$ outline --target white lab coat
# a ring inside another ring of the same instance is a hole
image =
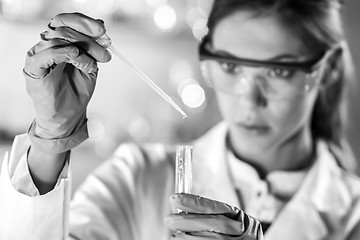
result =
[[[56,188],[45,195],[32,197],[19,193],[29,191],[25,189],[15,190],[14,173],[16,168],[22,160],[26,159],[26,152],[30,144],[26,135],[16,137],[9,157],[5,155],[0,182],[1,201],[0,208],[0,240],[63,240],[67,239],[96,240],[157,240],[168,239],[169,233],[164,223],[164,216],[169,213],[168,200],[174,189],[174,148],[158,144],[151,144],[140,147],[132,144],[125,144],[119,147],[112,157],[90,175],[76,193],[70,207],[69,201],[71,177],[65,172],[59,180]],[[277,214],[275,219],[265,234],[265,240],[278,240],[285,239],[299,240],[342,239],[351,240],[360,239],[360,182],[358,178],[346,173],[339,168],[324,142],[318,142],[317,147],[317,159],[306,174],[295,194]],[[193,193],[237,206],[241,205],[233,187],[232,179],[226,166],[227,152],[225,142],[227,128],[225,124],[221,123],[195,142],[191,143],[194,147],[194,166]],[[32,188],[31,184],[24,183],[19,188]],[[68,213],[71,217],[68,224]]]

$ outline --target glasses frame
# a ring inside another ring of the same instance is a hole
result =
[[[199,55],[200,61],[209,60],[214,60],[218,62],[225,62],[244,65],[244,66],[257,67],[281,68],[285,69],[294,70],[300,70],[306,73],[311,73],[318,69],[321,65],[321,63],[325,61],[335,50],[341,49],[341,47],[337,45],[334,47],[320,54],[313,59],[301,62],[285,62],[267,61],[248,59],[235,57],[228,53],[221,54],[221,51],[217,51],[212,49],[209,49],[210,41],[208,37],[204,37],[199,45]]]

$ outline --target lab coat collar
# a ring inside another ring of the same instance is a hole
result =
[[[284,239],[300,240],[314,239],[322,239],[330,234],[337,228],[344,219],[351,207],[351,195],[347,186],[342,177],[342,171],[338,166],[334,158],[329,151],[326,143],[319,141],[317,144],[317,158],[305,177],[303,182],[299,189],[288,203],[282,210],[264,236],[266,240]],[[223,122],[216,126],[200,139],[194,143],[194,172],[193,193],[212,199],[228,203],[228,204],[239,207],[239,203],[234,189],[225,160],[227,160],[226,136],[227,130],[227,125]]]
[[[328,238],[334,232],[339,232],[337,228],[341,226],[351,207],[351,194],[342,176],[342,171],[336,163],[336,161],[329,151],[326,143],[319,141],[317,144],[317,158],[313,165],[307,174],[300,188],[278,216],[269,229],[265,236],[269,240],[287,237],[294,240],[321,239]]]

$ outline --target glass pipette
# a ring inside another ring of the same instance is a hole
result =
[[[138,74],[139,77],[146,83],[160,96],[179,112],[183,117],[185,120],[187,117],[186,113],[159,87],[146,75],[132,63],[119,53],[112,43],[112,42],[109,36],[105,33],[104,35],[97,39],[96,40],[100,45],[106,48],[110,51],[116,56],[131,69]]]

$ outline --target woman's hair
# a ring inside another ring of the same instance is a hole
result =
[[[333,152],[348,152],[349,157],[338,157],[339,165],[345,168],[355,167],[351,152],[346,145],[346,141],[344,137],[345,109],[344,89],[347,83],[354,78],[354,73],[352,67],[352,62],[344,35],[341,16],[342,1],[338,0],[214,0],[213,5],[208,18],[208,37],[211,41],[215,28],[220,21],[240,10],[250,11],[254,11],[254,17],[270,14],[274,14],[285,26],[289,26],[289,30],[294,31],[313,52],[324,52],[337,44],[341,43],[342,49],[342,54],[338,54],[329,60],[329,65],[324,75],[325,88],[321,88],[317,99],[314,108],[311,121],[311,127],[313,138],[326,140],[332,148],[337,149]],[[352,163],[343,161],[352,161]]]

